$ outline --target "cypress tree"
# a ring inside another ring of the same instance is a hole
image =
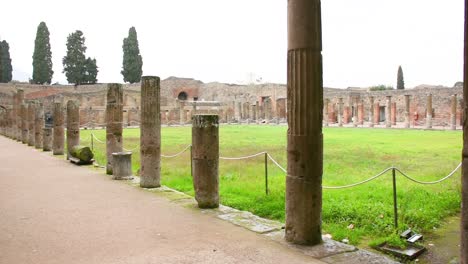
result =
[[[45,22],[41,22],[38,27],[37,30],[35,42],[35,46],[33,56],[33,72],[32,79],[33,83],[39,84],[43,84],[45,83],[50,84],[52,79],[53,74],[52,65],[52,56],[49,35],[50,37],[49,31]]]
[[[96,83],[98,70],[97,69],[96,59],[86,58],[85,55],[86,49],[85,43],[85,39],[81,31],[78,30],[71,34],[67,38],[67,52],[66,56],[62,60],[64,68],[63,72],[66,74],[67,80],[69,83],[73,83],[76,85],[87,83]]]
[[[124,78],[124,82],[136,83],[140,81],[142,74],[142,67],[143,63],[141,54],[140,53],[136,30],[134,26],[129,29],[128,37],[123,39],[123,69],[121,72]]]
[[[9,50],[9,43],[4,40],[0,42],[0,82],[5,83],[9,83],[12,79],[12,67],[10,55]]]
[[[85,77],[83,83],[91,84],[95,84],[97,81],[98,68],[96,63],[96,59],[92,59],[88,57],[86,60],[85,67]]]
[[[397,76],[397,89],[405,89],[404,82],[404,80],[402,68],[403,67],[399,66]]]

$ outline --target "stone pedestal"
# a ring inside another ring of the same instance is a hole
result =
[[[197,200],[199,208],[215,208],[219,206],[219,132],[218,115],[195,115],[192,120],[192,171],[195,194],[195,199]]]
[[[80,135],[79,124],[80,120],[79,117],[79,102],[75,100],[69,100],[67,103],[67,128],[66,132],[67,140],[67,159],[69,159],[70,155],[70,150],[71,152],[73,146],[76,146],[80,144]]]
[[[161,153],[161,131],[160,108],[160,78],[153,76],[144,76],[141,80],[141,119],[140,142],[140,157],[141,161],[140,176],[140,187],[147,188],[151,188],[160,187]]]
[[[287,4],[288,8],[288,49],[287,60],[288,132],[287,153],[288,161],[286,183],[286,213],[285,240],[297,244],[315,245],[321,242],[322,181],[323,163],[323,143],[322,124],[323,90],[321,32],[321,6],[319,0],[289,0]]]
[[[52,149],[52,145],[53,133],[52,128],[43,128],[43,148],[42,146],[43,151],[51,151]]]
[[[427,96],[426,113],[426,129],[428,129],[432,128],[432,116],[433,112],[432,107],[432,94],[430,94]]]
[[[35,146],[35,107],[36,103],[34,102],[30,102],[28,103],[27,116],[28,136],[28,138],[27,142],[28,146]]]
[[[450,120],[451,128],[452,130],[456,130],[456,124],[457,106],[457,95],[455,94],[451,96],[451,111]]]
[[[129,180],[133,179],[132,172],[131,157],[132,153],[130,152],[119,152],[115,153],[112,153],[112,164],[113,174],[112,178],[115,180]]]
[[[121,84],[113,83],[108,84],[107,91],[106,119],[106,152],[107,156],[106,171],[107,174],[113,174],[112,163],[112,153],[122,152],[123,148],[123,137],[122,139],[123,128],[122,124],[123,120],[123,89]]]
[[[62,105],[63,104],[59,102],[55,102],[54,104],[53,115],[53,126],[54,124],[53,131],[53,155],[63,155],[64,153],[64,113]]]
[[[43,147],[43,137],[44,117],[44,109],[41,103],[36,104],[35,123],[35,148],[40,149],[44,148]]]

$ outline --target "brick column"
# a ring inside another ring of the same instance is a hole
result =
[[[53,121],[54,125],[53,130],[53,144],[52,148],[53,152],[53,155],[63,155],[64,153],[64,113],[62,105],[62,103],[58,102],[54,102]]]
[[[40,149],[44,148],[43,147],[43,138],[44,118],[44,109],[42,103],[38,103],[36,106],[35,123],[35,148]]]
[[[35,146],[35,108],[36,102],[29,102],[28,104],[27,115],[28,135],[28,141],[27,139],[28,146]]]
[[[106,152],[107,156],[106,173],[109,174],[113,174],[112,165],[112,153],[122,152],[123,148],[123,140],[122,136],[123,130],[122,124],[123,118],[123,89],[121,84],[116,83],[108,84],[107,91],[106,119]]]
[[[287,153],[288,161],[286,183],[286,216],[285,239],[291,243],[313,245],[321,243],[322,182],[323,156],[322,113],[323,105],[323,89],[321,31],[321,6],[319,0],[288,0],[288,44],[287,65],[288,121],[288,132]]]
[[[141,80],[141,119],[140,142],[140,157],[141,161],[140,180],[140,187],[147,188],[151,188],[160,187],[161,153],[161,131],[160,108],[160,78],[155,76],[144,76]]]
[[[428,129],[432,128],[432,94],[430,94],[427,96],[426,113],[426,129]]]
[[[192,167],[193,181],[195,193],[195,198],[200,208],[215,208],[219,206],[219,130],[218,115],[196,115],[193,117],[192,132]]]
[[[391,119],[391,96],[386,96],[386,102],[385,117],[386,121],[385,119],[386,127],[389,128],[390,128],[392,124]]]
[[[66,121],[67,127],[66,133],[67,149],[67,159],[69,159],[72,147],[80,144],[80,139],[79,120],[80,122],[79,113],[79,102],[75,100],[69,100],[67,103],[67,117]]]
[[[391,119],[392,125],[396,125],[397,108],[396,102],[392,102],[391,107]]]
[[[456,129],[456,122],[457,104],[457,95],[455,94],[451,96],[451,116],[450,114],[451,129],[454,130]]]
[[[410,95],[405,95],[405,104],[404,121],[404,127],[406,128],[410,128]]]

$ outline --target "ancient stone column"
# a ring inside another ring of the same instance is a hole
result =
[[[461,183],[462,181],[461,202],[461,222],[460,235],[461,233],[460,242],[460,264],[468,264],[468,122],[466,122],[466,117],[468,117],[468,109],[467,105],[468,99],[468,0],[465,0],[465,13],[464,36],[464,72],[463,93],[463,97],[464,105],[462,114],[464,117],[465,122],[462,122],[463,130],[463,139],[462,162],[462,176]]]
[[[362,102],[358,104],[358,110],[357,108],[358,112],[357,115],[358,123],[359,125],[363,125],[364,121],[364,106]]]
[[[456,130],[456,122],[457,104],[457,95],[455,94],[451,96],[451,113],[450,117],[451,121],[451,128],[452,130]]]
[[[392,124],[391,119],[391,96],[386,96],[386,102],[385,117],[386,121],[385,119],[386,127],[389,128],[390,128]]]
[[[374,125],[374,98],[375,97],[371,96],[369,98],[369,104],[370,102],[369,109],[369,127],[373,127]]]
[[[80,144],[80,139],[79,120],[80,122],[79,113],[79,102],[75,100],[69,100],[67,103],[67,128],[66,132],[67,144],[67,159],[69,159],[72,147]]]
[[[397,111],[397,107],[396,102],[392,102],[391,107],[391,119],[392,125],[396,125],[396,119]]]
[[[53,133],[52,128],[46,127],[44,127],[43,130],[43,151],[51,151],[52,149],[52,143]]]
[[[28,125],[27,121],[28,113],[28,108],[26,103],[22,103],[21,106],[20,110],[21,120],[20,119],[21,127],[21,140],[23,144],[27,144],[28,140]]]
[[[14,140],[17,140],[17,134],[18,136],[17,129],[17,124],[16,126],[17,118],[17,106],[18,108],[17,101],[17,93],[15,92],[13,92],[12,99],[13,97],[12,104],[11,123],[11,135]]]
[[[253,104],[252,104],[250,108],[251,110],[251,118],[254,123],[256,122],[257,118],[257,112],[256,110],[257,106]]]
[[[43,137],[44,117],[44,109],[42,103],[38,103],[36,106],[35,119],[35,148],[40,149],[44,148],[43,147]]]
[[[339,98],[338,101],[339,99],[338,106],[338,126],[341,127],[343,126],[343,98]]]
[[[141,114],[140,147],[140,158],[141,162],[140,177],[140,187],[147,188],[151,188],[160,187],[161,153],[161,130],[160,109],[160,78],[155,76],[143,76],[141,80]]]
[[[426,129],[428,129],[432,128],[432,94],[429,94],[427,97],[426,114]]]
[[[219,132],[218,115],[195,115],[192,120],[192,167],[193,181],[196,199],[200,208],[215,208],[219,206],[219,137]]]
[[[121,84],[115,83],[108,84],[107,94],[106,117],[106,152],[107,156],[106,173],[111,175],[113,173],[112,166],[112,153],[122,152],[123,148],[122,136],[123,130],[122,124],[123,120],[123,89]]]
[[[35,119],[35,106],[36,102],[30,102],[28,103],[27,116],[28,136],[28,141],[27,139],[28,146],[34,146],[35,144]]]
[[[240,124],[241,118],[241,102],[234,102],[234,110],[235,120],[237,120]]]
[[[265,119],[266,123],[269,123],[271,119],[271,103],[270,99],[266,99],[264,102]]]
[[[22,135],[23,131],[22,122],[22,117],[21,106],[23,102],[24,98],[24,90],[20,89],[17,90],[16,103],[17,107],[16,116],[16,126],[17,126],[16,130],[17,136],[16,134],[17,141],[22,141]]]
[[[133,179],[132,172],[131,158],[132,152],[118,152],[116,153],[112,153],[113,179],[116,180],[129,180]]]
[[[351,113],[353,125],[355,127],[357,127],[358,123],[358,105],[355,103],[354,102],[352,109],[352,115]]]
[[[288,0],[288,46],[287,65],[288,123],[288,132],[287,153],[288,161],[286,183],[286,216],[285,239],[291,243],[313,245],[321,243],[322,180],[323,164],[323,142],[322,125],[323,91],[321,32],[321,6],[319,0]]]
[[[184,109],[185,104],[184,102],[180,102],[179,109],[179,117],[180,125],[184,125],[186,121],[186,113]]]
[[[378,101],[374,103],[374,108],[373,106],[374,114],[374,119],[373,121],[375,125],[379,125],[380,121],[380,105],[379,101]]]
[[[410,95],[405,95],[405,104],[404,121],[404,127],[406,128],[410,128]]]
[[[329,124],[329,112],[328,114],[329,102],[330,101],[327,97],[327,99],[325,99],[324,106],[324,116],[325,126],[328,126]]]
[[[59,102],[55,102],[54,104],[53,115],[53,145],[52,147],[53,155],[63,155],[64,153],[64,113],[62,105],[63,104]]]

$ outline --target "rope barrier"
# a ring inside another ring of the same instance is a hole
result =
[[[220,155],[219,159],[222,160],[240,160],[247,159],[255,157],[262,155],[263,155],[267,152],[263,151],[265,152],[261,152],[251,155],[239,157],[221,157]]]
[[[190,145],[188,145],[188,146],[184,148],[184,149],[177,153],[173,155],[165,155],[161,154],[161,157],[167,158],[171,158],[176,157],[180,155],[186,151],[192,146]]]
[[[402,172],[401,170],[395,167],[395,170],[402,174],[403,176],[412,181],[417,183],[426,185],[435,184],[439,183],[446,180],[455,174],[455,173],[462,165],[461,161],[458,166],[450,173],[446,176],[438,180],[429,182],[421,181],[415,179]]]
[[[123,147],[122,148],[123,150],[128,152],[132,152],[140,148],[138,147],[140,146],[136,146],[136,147],[131,149],[127,149]]]
[[[91,132],[92,137],[98,142],[101,143],[105,143],[105,142],[100,140],[92,133]]]
[[[364,184],[378,178],[387,172],[393,169],[393,167],[389,167],[378,174],[367,179],[363,181],[357,183],[341,186],[322,186],[323,189],[341,189],[348,188]]]
[[[287,170],[283,167],[274,159],[273,158],[268,152],[267,154],[268,158],[281,170],[285,173],[287,173]]]

